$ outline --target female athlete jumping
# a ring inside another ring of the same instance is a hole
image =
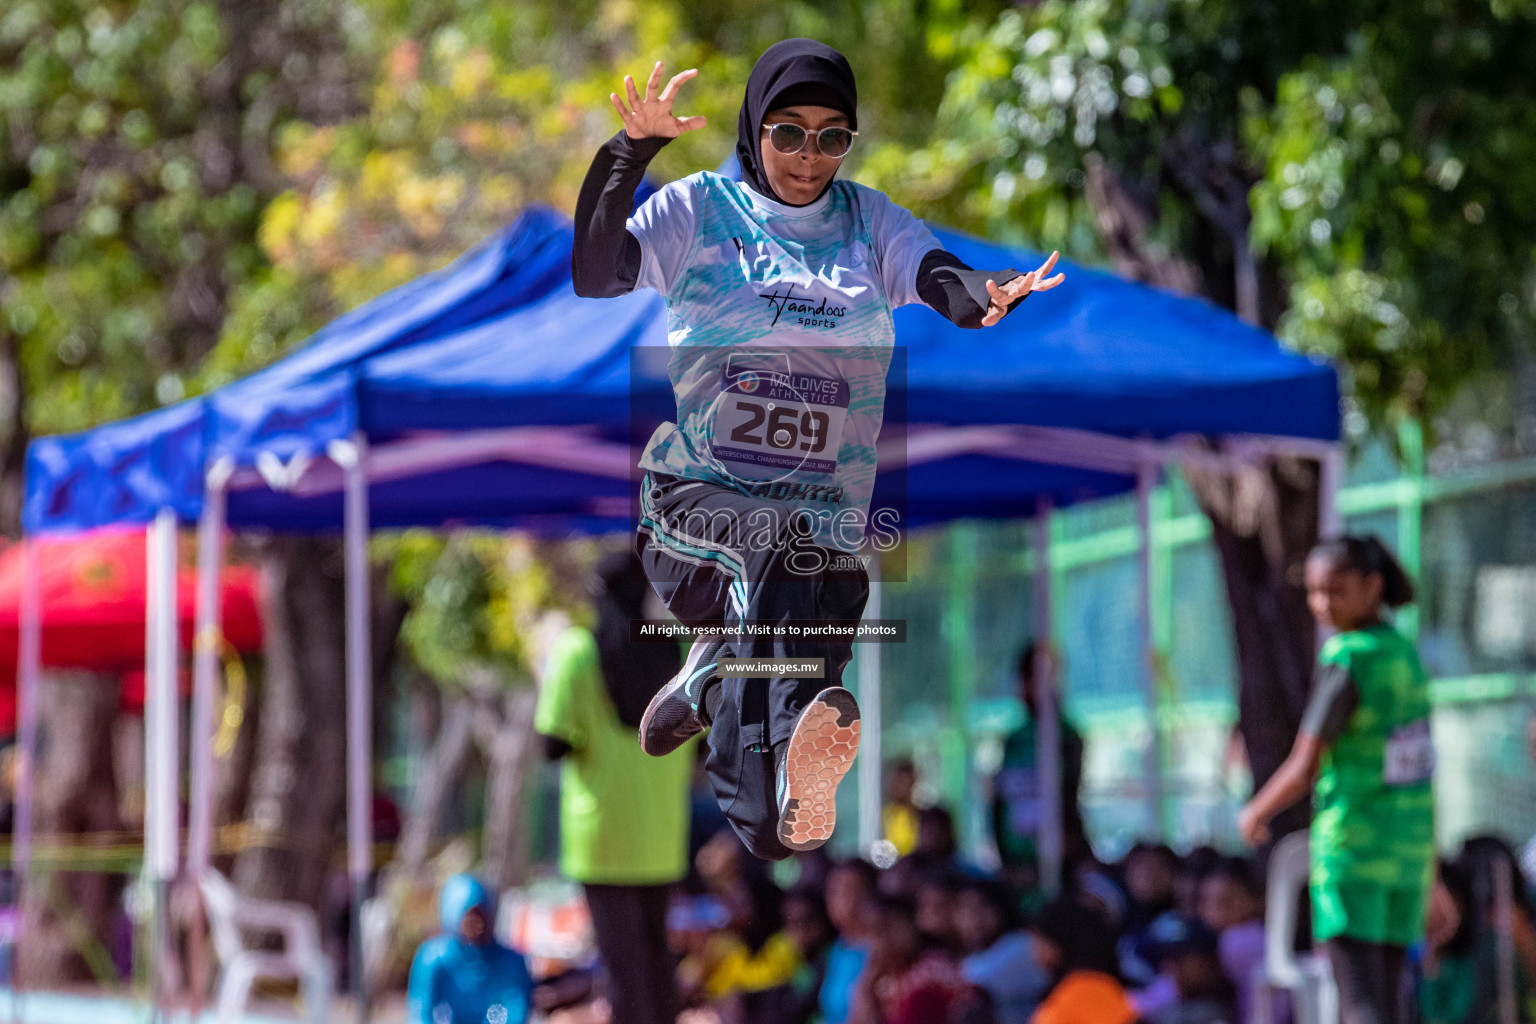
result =
[[[674,115],[674,98],[697,71],[683,71],[661,87],[664,65],[656,63],[643,94],[625,77],[626,98],[610,97],[625,125],[596,155],[577,202],[573,276],[577,293],[597,298],[653,287],[667,298],[676,422],[663,424],[645,446],[637,547],[649,580],[673,614],[700,633],[681,672],[652,699],[640,729],[643,749],[661,756],[710,726],[708,769],[718,800],[751,851],[768,860],[821,846],[834,830],[836,788],[858,753],[859,711],[851,693],[839,686],[852,646],[843,636],[803,638],[805,622],[856,623],[868,597],[868,578],[856,556],[865,538],[897,306],[922,301],[962,327],[994,326],[1028,294],[1056,287],[1055,253],[1033,273],[975,271],[944,250],[923,224],[879,192],[835,178],[858,133],[855,78],[841,53],[809,39],[790,39],[768,48],[751,71],[739,117],[737,149],[741,181],[704,171],[670,183],[629,215],[647,164],[672,138],[704,126],[705,118]],[[783,674],[745,678],[720,671],[721,658],[778,660]]]

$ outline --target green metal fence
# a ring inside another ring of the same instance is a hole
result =
[[[1525,751],[1525,725],[1536,699],[1536,459],[1490,464],[1433,475],[1426,473],[1422,434],[1411,425],[1399,436],[1400,461],[1375,444],[1353,460],[1339,504],[1348,530],[1377,532],[1396,550],[1420,584],[1420,601],[1398,614],[1399,627],[1416,639],[1434,679],[1440,837],[1447,846],[1474,832],[1491,831],[1521,842],[1536,831],[1536,772]],[[964,840],[973,851],[987,846],[981,783],[997,763],[1001,738],[1021,720],[1012,677],[1017,653],[1032,632],[1033,564],[1028,523],[962,522],[909,539],[909,582],[886,586],[884,616],[908,620],[908,644],[884,648],[885,759],[909,753],[919,762],[929,797],[956,809]],[[1051,558],[1056,627],[1066,708],[1088,739],[1084,810],[1097,848],[1112,857],[1147,832],[1142,754],[1152,735],[1143,692],[1136,612],[1137,544],[1134,504],[1128,497],[1066,510],[1054,517]],[[1157,722],[1164,749],[1165,831],[1174,844],[1235,846],[1234,816],[1250,781],[1224,757],[1235,718],[1236,673],[1230,616],[1208,522],[1176,473],[1155,492],[1152,510],[1153,631],[1159,682]]]

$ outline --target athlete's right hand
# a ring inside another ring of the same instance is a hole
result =
[[[672,112],[673,101],[680,86],[698,74],[698,69],[688,70],[675,75],[657,95],[657,91],[663,72],[663,64],[658,60],[647,82],[644,98],[640,96],[632,76],[626,75],[624,81],[628,105],[616,94],[610,93],[610,99],[624,121],[626,135],[635,139],[651,137],[674,138],[683,132],[704,127],[707,121],[704,116],[675,117]]]
[[[1271,837],[1267,822],[1262,818],[1251,802],[1239,812],[1237,824],[1240,837],[1244,843],[1250,847],[1258,847],[1268,842]]]

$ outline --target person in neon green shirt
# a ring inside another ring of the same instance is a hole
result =
[[[544,738],[546,754],[561,759],[560,867],[563,874],[584,885],[599,950],[607,970],[609,1002],[615,1007],[615,1019],[644,1024],[674,1020],[676,997],[665,933],[669,887],[687,874],[688,794],[695,753],[692,743],[663,758],[650,757],[640,750],[636,725],[650,697],[677,669],[682,659],[676,646],[629,643],[629,620],[641,618],[646,583],[637,559],[630,553],[606,561],[599,571],[596,632],[573,626],[557,638],[548,657],[535,716],[535,730]]]
[[[1411,643],[1384,620],[1383,608],[1397,608],[1413,600],[1413,586],[1402,568],[1376,537],[1344,537],[1315,547],[1305,566],[1309,605],[1320,624],[1339,631],[1322,646],[1314,687],[1292,753],[1240,814],[1239,827],[1245,841],[1256,845],[1268,840],[1267,822],[1315,786],[1311,846],[1311,895],[1314,937],[1325,944],[1339,989],[1343,1024],[1393,1024],[1401,1019],[1401,983],[1406,947],[1422,938],[1434,870],[1433,752],[1427,676]]]

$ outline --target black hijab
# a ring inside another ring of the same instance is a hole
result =
[[[761,55],[750,74],[739,116],[737,154],[742,180],[765,197],[784,202],[771,188],[762,164],[760,147],[761,127],[769,111],[793,105],[817,105],[837,110],[849,116],[849,127],[856,130],[856,86],[852,69],[844,56],[833,48],[810,39],[794,38],[775,43]]]
[[[630,619],[642,619],[644,598],[648,587],[640,561],[633,553],[620,553],[608,557],[599,565],[596,600],[597,622],[594,630],[603,680],[620,722],[628,727],[637,729],[649,700],[681,666],[681,651],[676,643],[631,643]]]

